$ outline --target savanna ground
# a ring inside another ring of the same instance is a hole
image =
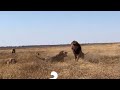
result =
[[[58,74],[58,79],[120,79],[120,44],[118,43],[116,44],[112,44],[88,45],[82,45],[82,51],[85,53],[89,52],[85,57],[85,59],[79,59],[79,61],[77,63],[74,59],[73,53],[72,52],[70,46],[62,46],[56,47],[58,46],[52,47],[46,47],[40,48],[36,47],[32,48],[17,48],[16,50],[16,54],[14,57],[17,61],[17,63],[13,64],[6,64],[2,63],[2,61],[0,63],[0,79],[48,79],[52,76],[50,75],[52,71],[56,71]],[[45,58],[53,56],[57,54],[63,50],[68,52],[68,57],[65,57],[65,61],[63,62],[57,62],[53,63],[47,62],[36,57],[36,55],[37,51],[40,55],[40,57]],[[0,48],[0,60],[3,60],[9,58],[13,57],[13,55],[11,53],[11,49],[6,49],[2,48],[1,50]]]

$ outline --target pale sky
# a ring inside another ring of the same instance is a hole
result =
[[[103,42],[101,43],[112,42],[120,42],[120,11],[0,11],[0,46],[11,46],[30,45],[41,45],[60,44],[69,44],[74,40],[76,40],[81,43],[98,43]]]

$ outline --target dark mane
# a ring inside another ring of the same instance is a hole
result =
[[[82,51],[81,46],[78,42],[74,40],[73,42],[72,40],[71,47],[71,48],[75,57],[75,60],[78,59],[80,58],[78,57],[83,58],[84,58],[84,53]]]

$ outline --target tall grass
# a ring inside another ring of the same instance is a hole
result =
[[[79,61],[77,63],[74,59],[73,53],[72,52],[70,48],[70,46],[64,47],[56,47],[38,48],[33,47],[35,48],[19,49],[16,49],[16,55],[13,56],[10,49],[5,49],[0,50],[0,61],[1,59],[0,66],[0,79],[48,79],[52,76],[50,75],[52,71],[56,71],[58,74],[58,79],[120,79],[120,52],[120,44],[108,44],[106,45],[88,45],[82,46],[82,49],[84,53],[89,52],[85,57],[85,59],[79,59]],[[36,53],[38,52],[42,58],[51,57],[57,54],[63,50],[68,52],[68,57],[66,57],[64,62],[57,62],[55,63],[47,62],[36,57]],[[2,64],[2,59],[3,61],[6,59],[11,57],[15,58],[17,61],[17,63],[13,64]]]

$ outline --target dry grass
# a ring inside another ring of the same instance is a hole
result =
[[[11,49],[5,49],[0,50],[0,79],[48,79],[52,76],[49,74],[53,71],[56,71],[58,74],[58,79],[120,79],[120,44],[110,44],[108,45],[90,45],[82,46],[83,51],[84,53],[89,52],[85,57],[85,59],[83,60],[81,59],[77,62],[75,62],[73,54],[70,48],[70,46],[66,47],[55,47],[37,48],[32,48],[20,49],[16,49],[16,54],[14,55],[11,54]],[[38,52],[40,57],[43,58],[51,57],[57,54],[63,50],[68,52],[68,57],[66,57],[64,62],[57,62],[53,63],[47,62],[36,57],[36,53]],[[1,63],[5,60],[9,58],[15,58],[17,61],[17,63],[13,64],[9,64]]]

